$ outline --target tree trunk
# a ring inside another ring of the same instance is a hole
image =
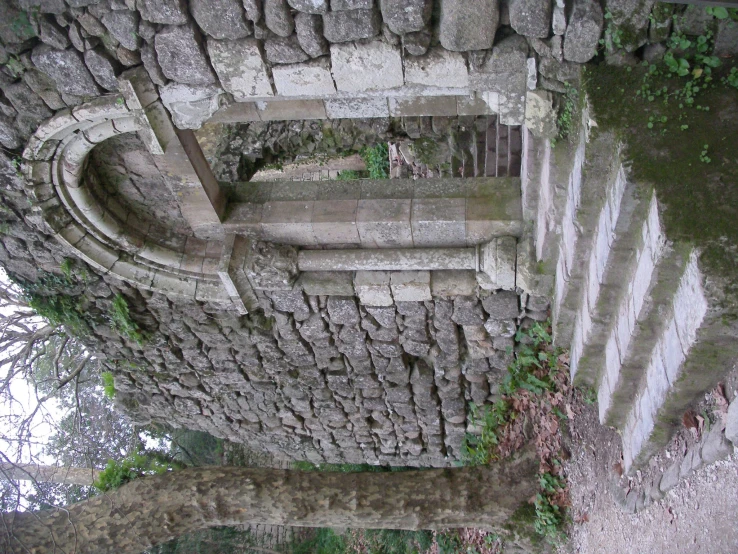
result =
[[[0,478],[7,480],[26,480],[38,482],[47,482],[63,484],[68,484],[92,486],[99,473],[98,469],[56,466],[48,466],[33,464],[0,463]]]
[[[331,473],[225,467],[194,468],[136,480],[113,492],[55,511],[6,513],[2,515],[4,534],[0,532],[0,544],[9,552],[44,554],[56,553],[135,554],[189,532],[216,526],[230,526],[251,523],[319,527],[416,529],[439,529],[466,526],[493,530],[501,528],[515,511],[535,493],[538,462],[532,450],[528,449],[516,457],[485,467],[380,473]]]

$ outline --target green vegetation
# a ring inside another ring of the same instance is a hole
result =
[[[149,475],[163,474],[171,470],[171,465],[162,462],[158,459],[138,454],[134,454],[125,458],[121,461],[108,460],[106,468],[99,473],[98,478],[94,484],[96,488],[103,492],[117,489],[123,485],[137,478]]]
[[[255,552],[248,547],[253,546],[259,547],[258,543],[249,531],[241,531],[231,527],[216,527],[191,533],[174,540],[150,549],[145,552],[149,554],[239,554]]]
[[[337,180],[342,181],[346,181],[360,179],[364,177],[361,172],[353,170],[344,170],[339,172]]]
[[[640,184],[647,195],[653,186],[663,207],[663,219],[668,238],[700,247],[703,266],[726,279],[726,291],[733,298],[725,303],[735,305],[738,298],[738,259],[725,245],[738,243],[735,208],[738,204],[738,163],[735,146],[738,142],[738,118],[734,80],[738,85],[738,69],[728,66],[726,60],[716,67],[715,60],[700,51],[709,52],[711,37],[701,41],[676,37],[671,42],[688,48],[681,53],[674,53],[658,65],[646,64],[632,68],[619,68],[602,65],[585,68],[585,86],[599,130],[613,132],[624,144],[634,181]]]
[[[104,372],[100,374],[103,386],[104,395],[108,398],[112,399],[115,397],[116,391],[114,383],[114,375],[110,372]]]
[[[435,157],[438,151],[438,145],[435,139],[427,137],[423,137],[412,142],[412,146],[418,161],[426,165],[432,165],[436,162]]]
[[[338,534],[329,528],[320,528],[310,533],[308,537],[294,542],[286,548],[286,552],[293,554],[344,554],[356,552],[362,552],[368,554],[419,554],[429,549],[433,541],[433,534],[428,531],[380,530],[357,530],[344,534]],[[460,549],[452,552],[462,552]]]
[[[109,314],[114,328],[124,336],[140,345],[144,344],[147,338],[143,331],[139,328],[138,324],[131,319],[128,305],[124,297],[118,292],[113,300]]]
[[[380,143],[371,147],[365,147],[359,152],[366,165],[370,179],[385,179],[389,178],[389,153],[387,143]]]
[[[526,331],[520,330],[516,336],[520,348],[500,388],[500,399],[491,405],[481,408],[471,405],[471,423],[481,431],[475,434],[467,434],[464,445],[465,462],[471,464],[486,464],[506,458],[521,447],[529,440],[524,429],[526,421],[533,422],[538,431],[535,440],[539,460],[540,490],[535,499],[533,516],[531,522],[536,533],[553,544],[560,542],[564,536],[563,529],[567,521],[565,510],[568,500],[568,488],[562,476],[558,457],[561,450],[560,426],[567,416],[562,412],[563,395],[568,389],[568,373],[563,350],[553,347],[548,325],[536,324]]]
[[[569,84],[565,83],[566,92],[561,96],[557,111],[557,136],[551,142],[554,147],[558,139],[567,140],[570,138],[576,116],[580,107],[581,99],[578,90]]]

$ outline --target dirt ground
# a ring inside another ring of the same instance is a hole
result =
[[[559,549],[559,554],[661,554],[723,554],[738,553],[738,454],[734,453],[730,458],[702,468],[684,478],[660,500],[634,514],[626,512],[615,500],[614,488],[647,487],[652,478],[682,456],[685,450],[696,441],[695,431],[681,428],[669,445],[633,478],[619,477],[614,466],[621,458],[621,444],[619,434],[598,424],[597,406],[580,403],[572,407],[578,414],[571,423],[571,457],[566,466],[571,491],[573,523],[568,544]],[[735,366],[725,381],[726,396],[731,400],[738,394],[738,370]],[[709,414],[714,402],[707,396],[696,408],[696,412]]]

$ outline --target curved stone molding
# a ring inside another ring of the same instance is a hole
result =
[[[60,112],[38,128],[23,153],[23,171],[32,187],[30,195],[54,236],[75,254],[101,272],[112,274],[139,287],[183,298],[230,303],[230,299],[223,288],[215,266],[209,258],[191,255],[156,243],[156,237],[146,235],[146,230],[129,227],[124,220],[127,215],[125,209],[113,199],[101,204],[92,192],[89,181],[92,177],[85,171],[90,152],[101,142],[121,134],[139,132],[147,136],[153,135],[149,121],[140,106],[130,106],[121,95],[98,98],[73,109]]]

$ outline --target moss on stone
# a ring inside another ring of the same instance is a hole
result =
[[[645,98],[636,94],[642,87],[649,67],[621,68],[602,65],[587,67],[585,85],[593,110],[593,116],[601,130],[613,130],[625,144],[625,153],[632,166],[633,177],[646,186],[653,185],[664,208],[663,215],[667,236],[673,241],[685,241],[700,248],[702,265],[710,272],[726,280],[727,292],[734,299],[738,297],[738,224],[738,93],[736,89],[720,83],[720,78],[728,73],[730,66],[726,64],[714,71],[713,81],[697,95],[693,108],[682,103],[672,95],[664,102],[664,94]],[[688,79],[674,76],[652,76],[647,78],[652,92],[665,88],[669,95],[684,87]],[[703,161],[706,144],[710,162]]]

